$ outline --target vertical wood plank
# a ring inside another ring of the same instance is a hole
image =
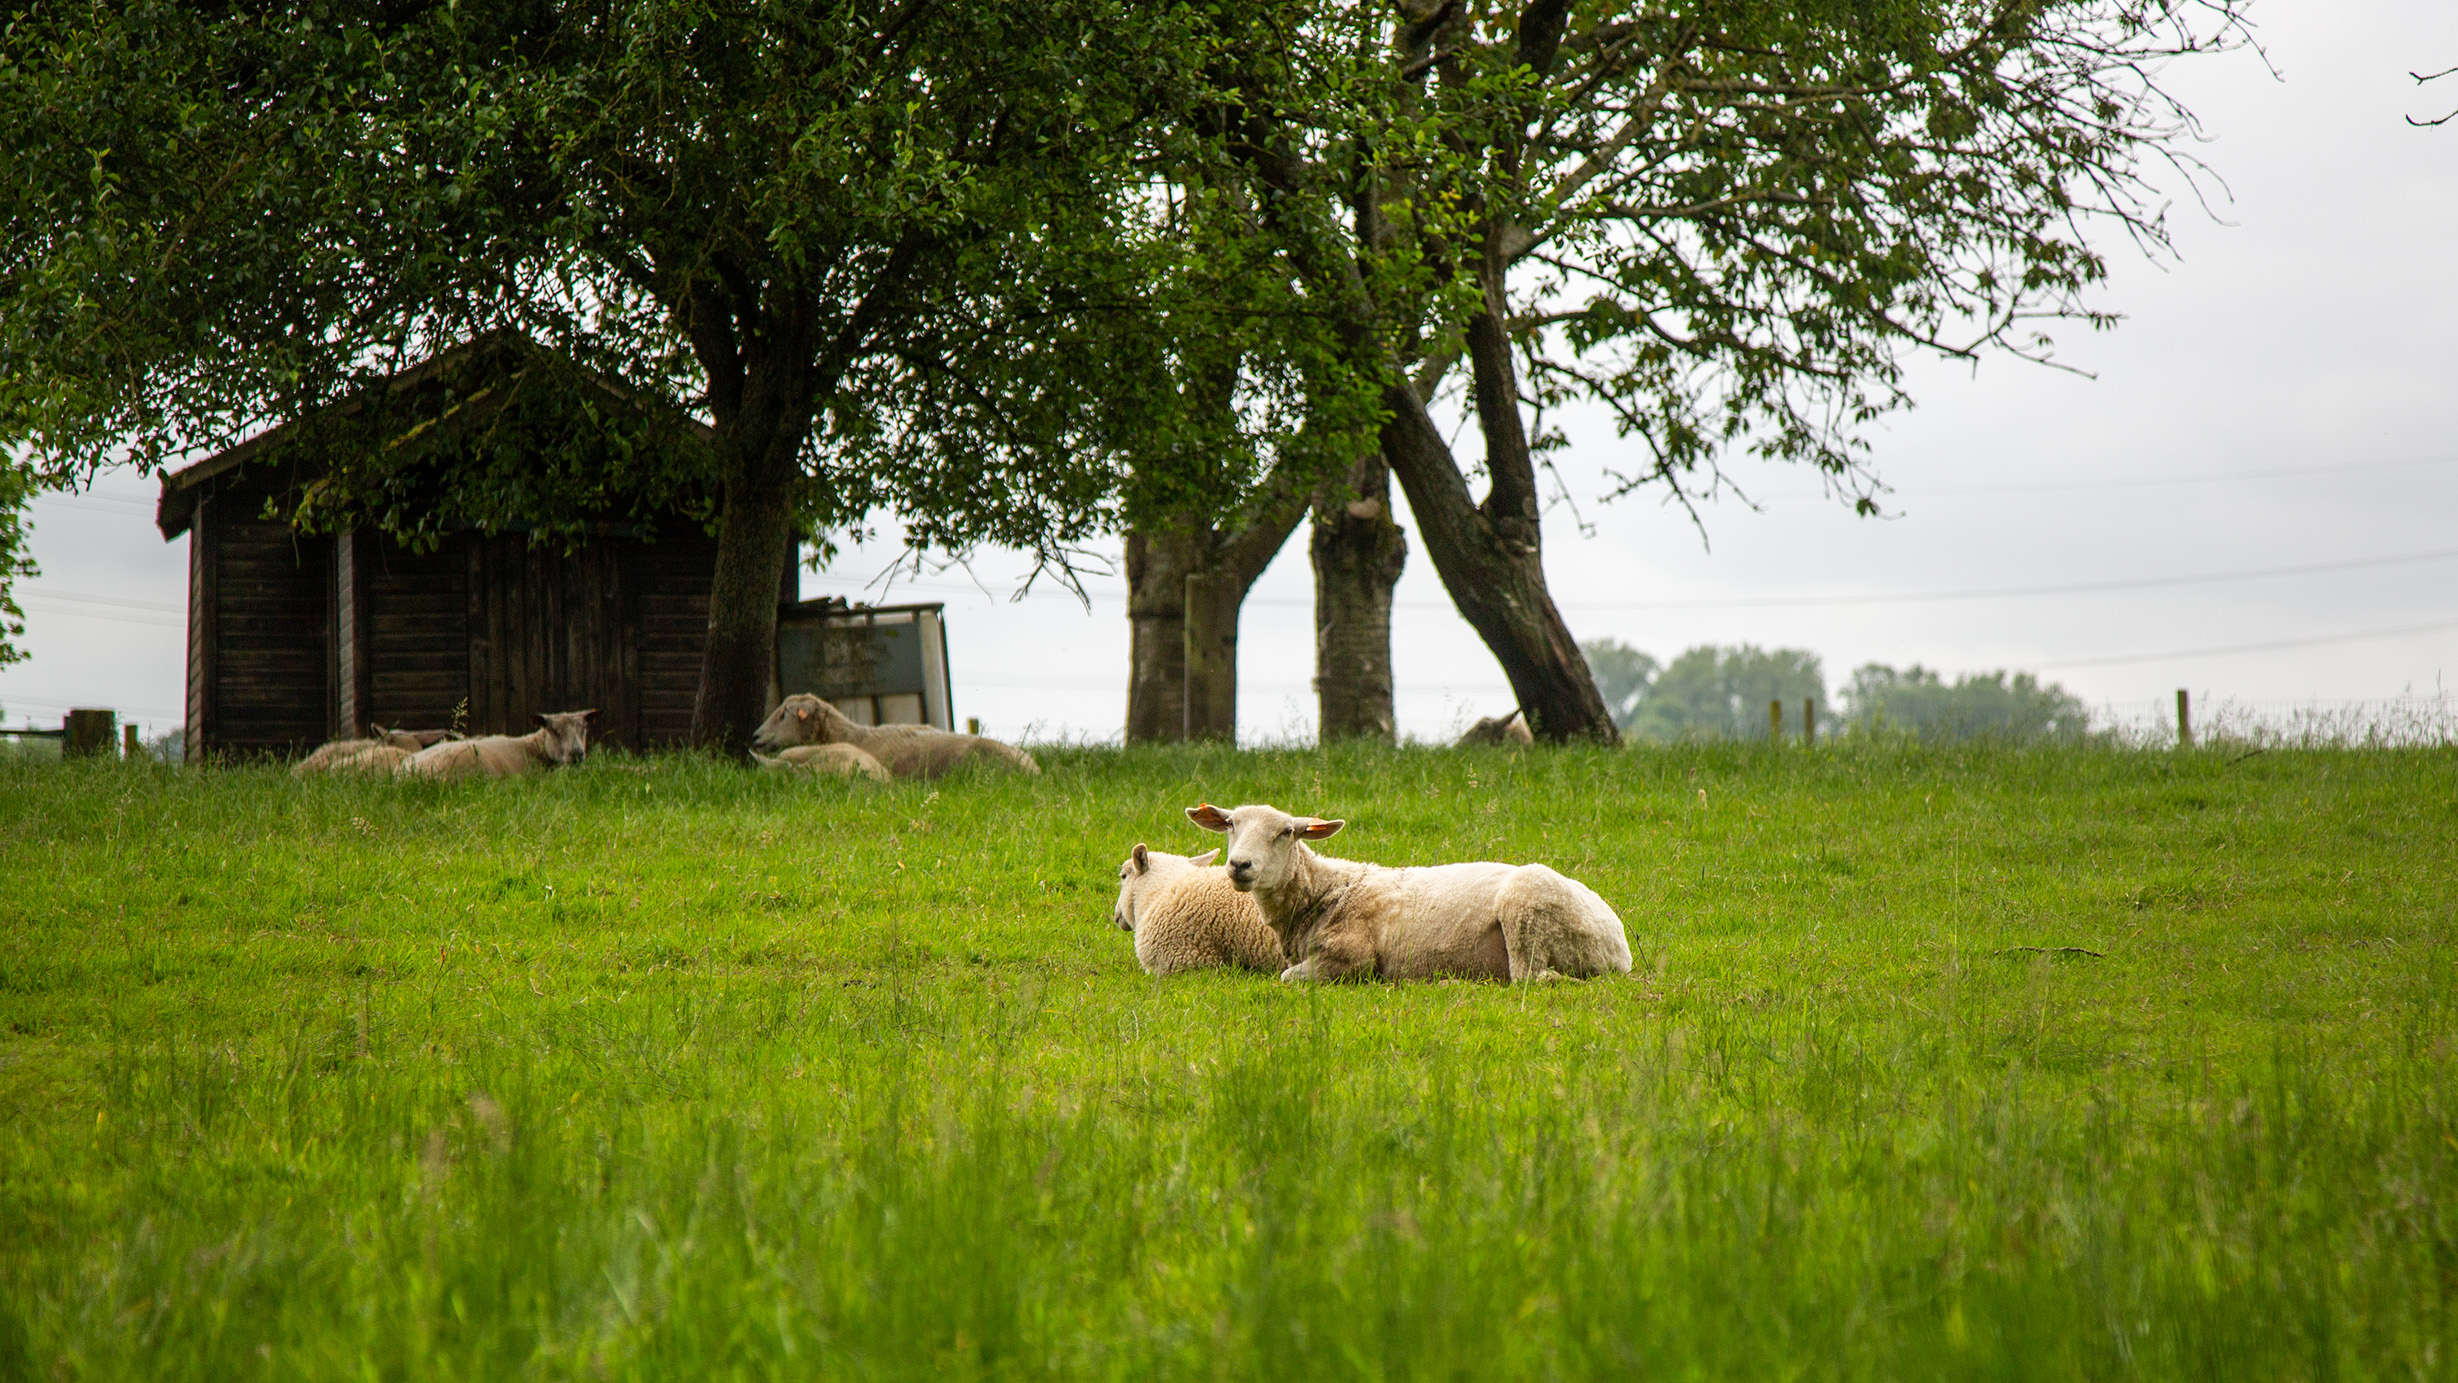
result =
[[[191,525],[188,694],[184,754],[189,763],[202,763],[209,757],[217,736],[215,683],[218,675],[219,593],[218,541],[220,536],[220,509],[213,496],[219,484],[209,481],[201,486]]]
[[[494,689],[499,658],[498,628],[494,618],[487,569],[487,537],[472,531],[462,535],[467,639],[469,648],[467,699],[470,714],[464,728],[475,734],[494,723]]]
[[[640,593],[644,546],[638,540],[624,539],[617,545],[612,566],[615,588],[613,677],[616,690],[610,698],[617,703],[608,710],[627,749],[637,754],[648,747],[643,707],[642,666],[640,654],[642,611]]]

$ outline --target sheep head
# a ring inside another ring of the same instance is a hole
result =
[[[800,745],[853,742],[853,722],[829,702],[814,694],[798,693],[785,698],[753,735],[751,743],[754,748],[771,753]]]
[[[534,714],[533,719],[544,735],[543,757],[553,764],[566,765],[581,761],[586,755],[591,727],[599,711],[592,707],[584,711]]]
[[[1186,869],[1209,866],[1220,852],[1216,849],[1197,856],[1187,857],[1152,850],[1140,841],[1119,868],[1120,889],[1113,908],[1112,921],[1120,930],[1132,933],[1146,898],[1150,892]]]
[[[1345,821],[1294,816],[1267,805],[1245,805],[1226,811],[1206,803],[1187,810],[1188,819],[1204,829],[1225,834],[1228,881],[1240,892],[1276,891],[1288,880],[1306,841],[1326,839],[1340,830]]]

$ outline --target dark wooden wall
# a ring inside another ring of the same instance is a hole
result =
[[[208,481],[192,527],[188,744],[192,754],[295,755],[327,738],[364,734],[374,724],[415,730],[459,725],[469,733],[526,733],[533,713],[598,708],[595,741],[634,750],[681,743],[688,737],[700,671],[716,545],[693,524],[671,521],[654,544],[623,536],[600,537],[569,553],[519,534],[455,533],[432,552],[415,552],[369,531],[312,539],[259,516],[279,477],[270,467],[244,467]]]
[[[267,469],[220,479],[199,507],[192,539],[188,730],[190,754],[294,755],[326,739],[331,674],[327,638],[330,541],[295,535],[285,523],[262,516],[278,477]]]

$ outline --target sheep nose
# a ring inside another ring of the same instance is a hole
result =
[[[1228,862],[1227,868],[1230,874],[1236,877],[1244,877],[1253,873],[1255,867],[1253,861],[1233,859]]]

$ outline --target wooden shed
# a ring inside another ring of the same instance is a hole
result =
[[[687,739],[696,697],[715,554],[715,540],[683,515],[656,525],[654,542],[620,522],[591,525],[584,543],[534,542],[528,525],[447,528],[434,550],[415,551],[372,529],[305,535],[276,515],[330,464],[297,424],[266,433],[164,477],[157,523],[166,540],[190,534],[186,744],[188,757],[295,755],[328,738],[365,733],[371,723],[406,728],[460,727],[471,733],[525,733],[532,713],[598,707],[598,740],[634,750]],[[394,387],[418,385],[421,367],[394,377]],[[790,601],[794,577],[790,556],[780,591]]]

